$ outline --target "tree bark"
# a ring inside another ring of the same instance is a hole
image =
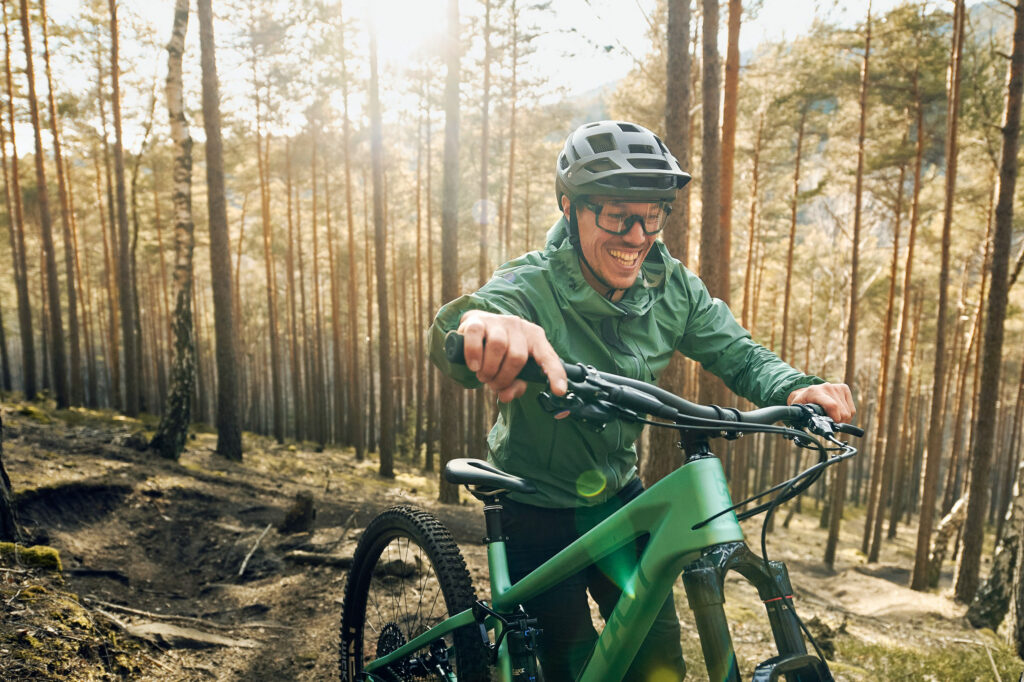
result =
[[[459,39],[459,13],[458,0],[448,0],[448,30],[449,42],[446,57],[447,72],[445,90],[445,134],[443,168],[441,259],[442,263],[442,277],[441,298],[445,301],[451,301],[459,295],[458,272],[458,169],[460,48]],[[458,444],[458,388],[453,381],[441,381],[440,455],[442,472],[445,464],[457,456]],[[458,487],[444,480],[442,474],[439,486],[439,500],[445,503],[457,503],[459,499]]]
[[[12,273],[15,280],[22,359],[22,381],[25,399],[34,400],[38,391],[31,305],[29,298],[24,218],[19,176],[13,108],[13,87],[10,62],[10,41],[7,22],[7,3],[3,0],[2,5],[5,46],[5,66],[7,105],[7,127],[10,131],[10,140],[12,148],[11,171],[8,175],[5,127],[0,123],[0,158],[3,164],[5,203],[9,219],[9,233],[12,255]],[[11,198],[14,194],[13,211]]]
[[[1024,520],[1024,465],[1017,468],[1011,504],[1006,516],[1003,533],[999,537],[988,578],[981,585],[972,600],[965,615],[973,627],[978,628],[986,627],[996,631],[1010,609],[1010,599],[1020,551],[1022,524]]]
[[[945,205],[942,237],[938,308],[931,412],[925,468],[924,487],[920,512],[914,568],[911,579],[911,589],[926,590],[927,549],[932,528],[937,491],[944,426],[943,413],[945,393],[942,389],[946,378],[946,317],[949,271],[950,240],[958,147],[957,138],[957,121],[959,109],[960,61],[964,33],[965,13],[963,0],[957,0],[955,7],[953,44],[951,51],[946,146],[947,163]]]
[[[871,6],[869,1],[865,32],[865,44],[860,87],[860,114],[858,134],[858,146],[855,191],[854,224],[851,248],[850,291],[849,314],[847,328],[846,362],[844,373],[844,382],[852,386],[856,384],[856,357],[857,311],[859,295],[859,264],[863,182],[867,113],[867,99],[869,83],[869,66],[871,35]],[[844,462],[839,465],[834,477],[829,516],[829,528],[824,556],[824,563],[831,568],[834,564],[845,500],[848,475],[848,463]]]
[[[18,518],[16,505],[14,501],[13,489],[3,461],[3,432],[2,415],[0,415],[0,541],[11,542],[19,542],[23,539]]]
[[[192,300],[194,234],[191,200],[192,166],[192,140],[185,115],[182,78],[182,65],[189,14],[189,0],[177,0],[175,10],[171,39],[168,45],[168,74],[166,82],[166,94],[172,139],[177,147],[173,171],[174,187],[172,197],[174,208],[175,238],[175,265],[173,278],[175,306],[172,328],[174,336],[174,358],[172,368],[172,383],[165,410],[150,447],[157,450],[163,458],[177,460],[184,449],[191,420],[191,401],[195,385],[195,352],[193,336]]]
[[[702,129],[700,275],[712,296],[728,302],[730,293],[723,289],[723,269],[727,267],[728,255],[723,249],[724,244],[720,238],[721,162],[721,145],[719,125],[719,112],[721,96],[721,66],[718,46],[719,0],[702,0],[703,23],[702,34]],[[708,404],[721,403],[724,390],[721,381],[707,372],[700,372],[700,401]]]
[[[84,402],[84,396],[78,314],[78,304],[75,283],[75,251],[71,233],[70,209],[64,162],[59,133],[59,128],[53,88],[47,25],[47,16],[45,0],[40,0],[40,16],[43,40],[45,73],[48,87],[47,103],[57,177],[62,224],[62,231],[64,247],[65,275],[68,300],[68,338],[70,357],[70,403],[80,405]]]
[[[730,299],[731,230],[734,170],[736,121],[738,105],[738,87],[740,60],[738,45],[742,14],[742,0],[728,0],[729,9],[727,27],[728,38],[725,68],[721,136],[721,173],[719,245],[721,256],[718,287],[727,303]]]
[[[48,310],[48,330],[50,345],[50,369],[52,373],[58,409],[65,409],[70,405],[68,388],[67,367],[63,326],[61,315],[61,302],[51,219],[49,210],[38,102],[36,91],[27,0],[21,0],[21,24],[24,41],[30,115],[34,132],[35,150],[35,162],[43,257],[45,264],[45,273]]]
[[[380,458],[379,475],[390,478],[394,476],[393,463],[395,442],[394,435],[394,406],[390,326],[386,264],[387,248],[387,232],[384,214],[384,188],[381,109],[378,91],[378,74],[376,26],[371,28],[370,66],[371,70],[370,86],[371,152],[373,194],[373,214],[375,238],[375,259],[379,328],[378,340],[380,379],[380,418],[381,428],[379,454]]]
[[[217,422],[218,438],[216,453],[239,462],[242,458],[242,443],[238,407],[238,366],[230,269],[230,253],[224,184],[223,151],[220,118],[219,85],[217,74],[212,12],[210,0],[197,0],[201,52],[203,116],[206,145],[207,183],[212,281],[214,298],[217,378]]]
[[[991,263],[991,286],[987,302],[981,379],[978,394],[978,406],[994,406],[998,401],[1006,311],[1008,302],[1008,276],[1013,227],[1013,200],[1018,170],[1017,155],[1024,77],[1024,0],[1018,0],[1015,10],[1015,23],[1012,53],[1008,70],[1006,102],[1002,128],[1003,135]],[[995,432],[995,415],[993,409],[978,409],[975,422],[970,485],[961,558],[954,593],[958,600],[968,602],[973,598],[978,586],[983,533]],[[1020,614],[1015,631],[1019,653],[1024,653],[1024,614]],[[948,226],[944,231],[943,252],[947,252]],[[940,346],[937,357],[943,354]]]
[[[118,288],[120,293],[120,317],[124,364],[123,371],[125,392],[124,397],[124,413],[132,417],[139,414],[139,388],[137,370],[137,341],[135,334],[134,284],[132,280],[130,262],[130,248],[120,102],[119,49],[117,9],[117,0],[108,0],[110,16],[111,46],[110,54],[112,93],[111,106],[115,136],[114,155],[114,168],[116,201],[117,271]]]
[[[690,57],[688,49],[690,14],[690,0],[672,0],[668,3],[667,68],[665,122],[665,144],[676,154],[683,154],[689,143],[687,134],[689,119],[690,95]],[[643,464],[642,474],[645,485],[650,486],[673,471],[679,464],[680,455],[676,443],[678,439],[676,432],[670,429],[652,429],[650,433],[650,451]],[[685,211],[680,211],[669,214],[667,229],[662,233],[665,243],[671,253],[685,261],[688,233]],[[674,354],[658,383],[665,390],[677,394],[685,393],[686,359],[679,354]],[[680,192],[689,192],[688,187]]]
[[[876,562],[879,556],[884,512],[894,466],[900,422],[899,418],[903,397],[904,374],[903,359],[908,339],[908,324],[912,305],[911,296],[913,272],[913,263],[920,206],[921,170],[924,151],[923,109],[917,85],[917,73],[914,77],[914,89],[916,104],[915,126],[917,131],[917,138],[914,167],[914,178],[906,264],[904,274],[900,322],[897,334],[896,351],[893,361],[892,391],[886,419],[886,443],[884,451],[878,453],[882,458],[879,478],[871,484],[870,511],[870,523],[866,522],[864,545],[867,549],[868,562]]]
[[[273,419],[273,436],[278,443],[283,443],[285,427],[282,364],[279,333],[276,270],[273,254],[268,158],[269,135],[264,136],[262,128],[263,103],[260,96],[260,84],[258,80],[256,49],[254,44],[251,55],[251,65],[253,76],[255,115],[257,168],[260,187],[260,202],[270,345],[270,357],[271,395]]]

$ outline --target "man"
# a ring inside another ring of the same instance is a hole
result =
[[[614,422],[597,434],[569,420],[554,421],[537,403],[536,394],[544,388],[515,378],[531,356],[546,372],[553,394],[564,395],[567,381],[558,358],[654,383],[675,351],[683,352],[723,379],[730,389],[758,404],[819,403],[835,421],[848,422],[854,411],[850,388],[798,372],[751,339],[722,301],[712,298],[699,278],[671,257],[656,235],[662,230],[677,190],[690,180],[661,140],[643,126],[617,120],[583,124],[568,137],[556,164],[556,197],[563,217],[550,229],[544,251],[532,252],[502,266],[482,289],[442,306],[431,328],[431,357],[445,373],[469,387],[488,386],[500,401],[498,418],[488,437],[489,462],[536,484],[536,495],[510,495],[504,505],[508,555],[513,581],[517,581],[641,492],[634,445],[643,425]],[[547,682],[575,679],[596,641],[586,595],[588,589],[607,619],[621,592],[611,567],[625,558],[620,552],[524,606],[544,631],[540,659]],[[678,621],[670,596],[625,678],[631,680],[676,680],[685,676]],[[465,367],[448,364],[441,349],[444,335],[454,328],[465,336]],[[630,562],[639,548],[628,548]]]

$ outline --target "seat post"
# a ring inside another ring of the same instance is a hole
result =
[[[500,502],[500,498],[496,496],[487,498],[484,508],[486,536],[483,540],[485,544],[497,542],[503,542],[507,540],[503,531],[503,507]]]

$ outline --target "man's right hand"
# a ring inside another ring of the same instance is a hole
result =
[[[526,382],[516,378],[529,358],[533,358],[547,376],[552,394],[563,396],[567,389],[567,378],[558,356],[548,341],[544,330],[539,326],[516,316],[495,314],[472,309],[462,315],[458,330],[464,337],[464,355],[467,367],[476,373],[478,380],[495,392],[499,401],[508,402],[522,395],[526,389]]]

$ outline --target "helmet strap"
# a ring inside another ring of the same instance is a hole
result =
[[[577,213],[577,206],[575,201],[571,199],[569,210],[569,239],[580,260],[593,277],[599,283],[609,290],[603,296],[610,301],[619,289],[615,288],[597,273],[586,258],[581,245]]]

